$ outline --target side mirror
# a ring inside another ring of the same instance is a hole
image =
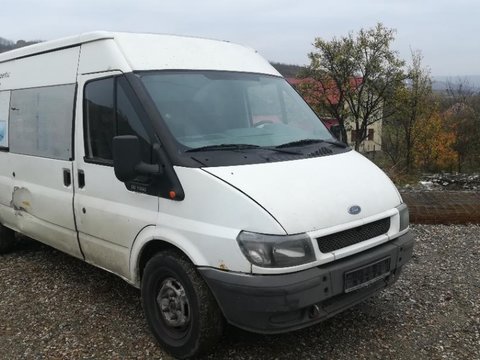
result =
[[[133,180],[137,175],[159,175],[161,171],[158,165],[144,163],[142,160],[139,140],[137,136],[129,135],[124,135],[122,136],[117,136],[113,138],[113,158],[115,175],[120,181],[125,182]]]

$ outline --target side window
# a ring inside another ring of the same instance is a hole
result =
[[[140,107],[138,103],[133,103],[136,99],[124,77],[118,77],[116,85],[116,113],[117,135],[136,135],[139,137],[142,153],[143,162],[144,161],[148,163],[152,162],[152,154],[149,137],[140,119],[141,116],[146,117],[144,113],[139,113]]]
[[[10,105],[10,151],[14,153],[44,157],[69,161],[72,157],[72,128],[75,84],[18,90],[12,91]]]
[[[112,78],[114,77],[91,81],[85,85],[84,106],[84,120],[86,157],[92,160],[107,163],[112,163],[113,159],[113,137],[119,135],[138,135],[142,148],[142,153],[144,161],[151,162],[151,149],[149,137],[140,119],[143,114],[139,114],[138,110],[139,106],[133,102],[134,95],[123,77]]]
[[[367,138],[369,141],[373,141],[374,139],[374,129],[368,129],[368,136]]]
[[[10,99],[10,91],[2,91],[0,94],[0,148],[8,148],[9,145],[8,140],[8,121],[9,117]]]
[[[115,134],[114,91],[114,77],[89,82],[85,87],[84,97],[85,141],[86,157],[91,159],[113,161],[112,144],[113,138]]]

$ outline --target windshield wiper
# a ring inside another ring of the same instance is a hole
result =
[[[219,144],[215,145],[210,145],[189,149],[184,152],[199,152],[203,151],[230,150],[239,150],[250,149],[259,148],[261,147],[257,145],[247,144]]]
[[[342,142],[335,140],[314,139],[301,139],[303,140],[299,140],[290,142],[276,146],[276,148],[280,148],[293,147],[312,144],[319,143],[325,143],[337,146],[344,148],[348,148],[348,145]]]
[[[250,144],[221,144],[217,145],[211,145],[194,148],[186,150],[185,152],[193,152],[210,151],[214,151],[235,150],[258,149],[263,149],[278,152],[289,154],[298,155],[302,155],[302,153],[290,150],[283,149],[276,147],[266,146],[262,146]]]

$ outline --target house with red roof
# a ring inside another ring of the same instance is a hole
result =
[[[332,105],[337,105],[340,100],[340,94],[338,89],[332,81],[331,85],[326,86],[320,82],[312,78],[287,78],[287,81],[300,92],[307,103],[318,113],[320,118],[323,122],[332,132],[335,136],[339,137],[341,133],[339,127],[339,123],[338,119],[332,118],[330,114],[321,111],[322,105],[326,102]],[[361,143],[359,151],[363,152],[372,152],[381,150],[382,142],[381,138],[382,130],[382,114],[378,113],[379,120],[367,126],[367,138]],[[340,139],[346,142],[350,145],[354,145],[356,134],[354,122],[346,120],[345,125],[347,135],[347,139]],[[364,80],[360,77],[351,78],[351,86],[357,88]]]

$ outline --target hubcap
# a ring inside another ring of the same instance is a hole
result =
[[[190,309],[185,290],[181,283],[173,278],[166,278],[163,282],[156,299],[165,323],[169,326],[177,328],[179,327],[183,327],[188,324],[190,317]]]

